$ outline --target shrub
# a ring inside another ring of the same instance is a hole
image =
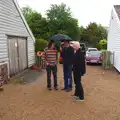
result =
[[[99,43],[101,47],[101,49],[107,49],[107,40],[105,39],[101,40],[100,39]]]
[[[48,45],[48,41],[47,41],[43,39],[36,39],[35,48],[36,53],[38,51],[43,51],[46,46]]]
[[[101,47],[99,43],[97,43],[96,46],[97,49],[100,50],[101,50]]]
[[[97,48],[100,50],[106,50],[107,48],[107,40],[106,39],[102,39],[104,40],[100,40],[96,45],[96,49]]]

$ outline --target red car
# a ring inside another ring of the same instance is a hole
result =
[[[97,50],[93,49],[93,51],[89,49],[90,50],[86,52],[86,62],[89,63],[98,63],[96,64],[102,63],[101,55],[101,51],[99,51],[96,49]]]

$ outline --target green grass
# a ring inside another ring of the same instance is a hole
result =
[[[24,78],[10,78],[9,80],[9,84],[24,84]]]

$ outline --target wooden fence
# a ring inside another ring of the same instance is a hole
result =
[[[36,56],[36,65],[40,67],[40,69],[45,69],[46,67],[44,61],[43,61],[41,56]]]

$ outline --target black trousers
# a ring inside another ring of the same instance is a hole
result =
[[[81,73],[75,70],[73,70],[74,81],[75,85],[75,91],[74,95],[79,97],[80,99],[84,99],[84,92],[83,87],[81,81]]]
[[[55,89],[58,85],[57,84],[57,66],[49,66],[49,64],[46,68],[47,74],[47,88],[51,88],[51,72],[53,74],[54,82],[54,87]]]

